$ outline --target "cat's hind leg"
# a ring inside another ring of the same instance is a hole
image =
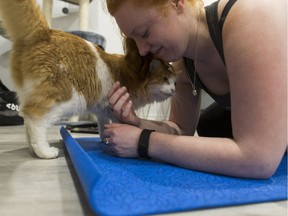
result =
[[[50,128],[64,116],[82,113],[86,109],[86,105],[85,98],[72,89],[70,93],[67,89],[64,95],[59,93],[61,89],[57,89],[53,83],[44,84],[44,83],[41,87],[31,93],[28,91],[21,95],[20,108],[20,112],[23,117],[27,133],[27,139],[30,147],[36,155],[40,158],[50,159],[58,157],[59,149],[55,147],[50,146],[48,140],[48,129]],[[45,86],[46,88],[42,87]]]
[[[45,118],[40,118],[34,119],[26,116],[25,119],[26,135],[29,146],[33,151],[39,158],[50,159],[58,157],[59,151],[59,149],[55,147],[51,147],[48,142],[47,131],[51,126],[48,122],[45,122]]]

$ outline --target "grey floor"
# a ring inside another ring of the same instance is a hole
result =
[[[22,126],[2,126],[0,129],[0,216],[44,216],[48,215],[63,216],[80,216],[84,215],[89,216],[93,215],[88,205],[76,174],[68,154],[63,146],[59,132],[59,127],[52,128],[49,133],[49,139],[53,146],[58,146],[61,150],[59,158],[51,160],[38,159],[31,155],[26,144],[24,130]],[[280,202],[276,202],[239,206],[187,212],[177,214],[177,215],[206,216],[265,216],[287,216],[287,201]],[[74,137],[86,136],[94,136],[90,134],[73,134]]]

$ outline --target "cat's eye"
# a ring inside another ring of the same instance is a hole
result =
[[[167,64],[168,69],[167,67],[167,69],[171,72],[173,72],[171,73],[175,72],[173,67],[171,66],[173,65]]]

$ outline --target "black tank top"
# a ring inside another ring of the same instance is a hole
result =
[[[222,36],[222,31],[225,20],[231,8],[237,0],[229,0],[229,1],[224,8],[220,18],[220,20],[218,20],[218,12],[217,12],[219,0],[205,7],[206,17],[209,30],[210,36],[223,62],[225,65],[224,53],[223,49]],[[216,95],[207,89],[201,81],[196,72],[196,76],[195,85],[206,91],[218,104],[228,109],[230,109],[231,105],[230,97],[230,93],[228,93],[224,95]],[[195,68],[194,67],[194,63],[192,59],[184,58],[185,65],[189,75],[192,82],[194,82],[193,80]]]

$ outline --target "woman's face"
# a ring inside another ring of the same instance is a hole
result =
[[[164,9],[169,11],[164,15],[159,9],[147,6],[143,7],[137,7],[130,3],[132,1],[125,1],[119,8],[114,15],[117,23],[123,33],[128,37],[130,37],[136,41],[140,54],[145,55],[149,52],[153,53],[156,57],[168,62],[175,61],[183,57],[183,56],[186,51],[189,37],[184,25],[182,14],[178,12],[176,6],[171,3]]]

